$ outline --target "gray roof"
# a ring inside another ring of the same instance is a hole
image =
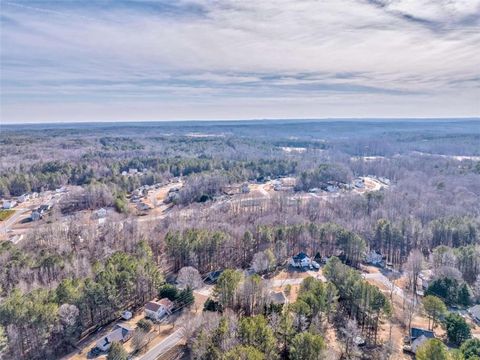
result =
[[[275,304],[285,304],[287,301],[287,299],[284,293],[282,292],[272,292],[270,298],[271,296],[271,302]]]
[[[474,306],[469,308],[468,311],[471,315],[478,319],[480,319],[480,305],[476,305]]]

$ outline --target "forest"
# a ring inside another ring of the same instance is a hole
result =
[[[180,315],[184,322],[185,359],[327,359],[334,341],[343,359],[399,359],[400,352],[379,333],[395,316],[394,290],[384,292],[361,274],[368,252],[377,251],[394,272],[406,275],[405,294],[414,301],[411,309],[405,301],[403,329],[408,332],[415,313],[426,313],[432,329],[441,327],[446,336],[425,344],[443,355],[437,359],[473,359],[480,356],[480,346],[458,331],[460,321],[451,308],[466,309],[480,302],[480,121],[454,118],[450,120],[396,120],[192,122],[44,125],[3,125],[0,134],[0,197],[5,201],[27,193],[41,193],[71,186],[77,190],[64,196],[36,226],[31,226],[18,243],[0,239],[0,355],[7,359],[57,359],[75,350],[79,340],[115,320],[125,308],[138,309],[165,290],[185,268],[193,267],[203,280],[210,272],[221,272],[200,316]],[[295,292],[295,301],[280,306],[269,301],[272,275],[287,267],[292,256],[303,252],[322,261],[323,280],[306,275]],[[132,196],[139,187],[168,184],[179,179],[182,185],[161,216],[142,216],[131,208]],[[225,188],[247,184],[252,187],[288,177],[296,181],[289,191],[270,191],[267,196],[240,200],[225,193]],[[388,186],[360,194],[350,190],[349,185],[358,178],[388,179]],[[421,274],[426,269],[432,275],[421,299],[417,299]],[[91,213],[102,208],[109,209],[106,222],[93,221]],[[325,189],[333,185],[341,189],[331,197]],[[415,357],[420,359],[431,350],[420,349]],[[358,346],[357,337],[361,337],[367,346]]]

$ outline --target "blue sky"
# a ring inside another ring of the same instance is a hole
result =
[[[1,0],[1,122],[120,121],[143,120],[362,117],[445,117],[480,116],[480,0],[353,0],[171,1],[79,1]]]

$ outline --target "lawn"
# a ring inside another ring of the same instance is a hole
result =
[[[7,219],[12,216],[15,212],[15,210],[0,210],[0,221],[3,221]]]

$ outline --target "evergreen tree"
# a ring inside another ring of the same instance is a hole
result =
[[[444,322],[447,333],[448,340],[453,343],[459,346],[465,341],[471,338],[471,330],[469,326],[463,317],[457,314],[453,313],[449,313],[445,318]]]

